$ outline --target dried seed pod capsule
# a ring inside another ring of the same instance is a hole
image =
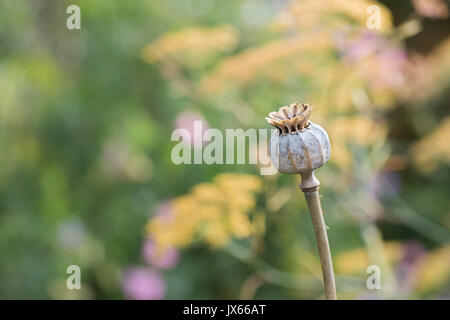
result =
[[[270,113],[268,118],[266,118],[269,123],[278,129],[278,133],[271,138],[270,149],[271,158],[274,165],[281,173],[294,174],[306,173],[322,166],[329,160],[331,151],[329,139],[325,130],[320,126],[309,121],[309,117],[311,113],[311,107],[306,104],[295,103],[287,107],[283,107],[277,112]]]
[[[270,149],[271,158],[274,165],[281,173],[294,174],[298,174],[319,168],[329,160],[331,151],[329,139],[327,134],[321,126],[310,122],[308,127],[300,131],[285,135],[275,135],[271,138]]]

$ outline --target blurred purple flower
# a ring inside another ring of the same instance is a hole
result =
[[[417,267],[418,267],[417,262],[426,252],[426,248],[419,242],[415,241],[411,241],[404,244],[404,254],[397,267],[396,274],[397,278],[400,288],[403,292],[408,292],[411,290],[415,280]]]
[[[152,240],[145,240],[143,248],[143,254],[145,261],[150,265],[162,269],[166,269],[174,267],[178,263],[179,257],[179,252],[174,248],[169,248],[162,252],[158,252],[157,248],[155,244]]]
[[[124,293],[127,299],[142,300],[159,300],[164,298],[166,291],[166,287],[165,283],[163,279],[158,272],[152,269],[143,267],[133,267],[127,270],[126,270],[123,281],[123,287]]]
[[[404,244],[404,253],[402,258],[401,263],[405,265],[409,265],[413,264],[421,257],[426,253],[426,250],[422,243],[421,243],[417,241],[410,241]]]
[[[375,177],[371,186],[372,190],[371,191],[375,199],[380,199],[384,197],[392,197],[398,195],[402,187],[402,183],[400,175],[394,171],[390,171],[386,172],[379,172]]]
[[[175,129],[184,129],[188,131],[191,138],[190,142],[194,147],[198,147],[202,146],[203,142],[203,135],[205,131],[209,128],[209,125],[202,115],[194,111],[187,110],[189,111],[184,111],[177,115],[175,122]],[[195,125],[196,121],[198,126],[197,128]],[[198,128],[198,130],[194,129]]]

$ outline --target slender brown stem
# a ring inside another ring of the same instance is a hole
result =
[[[311,215],[317,241],[319,254],[320,257],[325,290],[325,295],[327,300],[337,300],[334,275],[330,249],[326,230],[327,230],[324,220],[319,195],[318,191],[319,187],[319,181],[314,176],[313,172],[302,174],[302,182],[300,186],[305,196],[309,209]]]

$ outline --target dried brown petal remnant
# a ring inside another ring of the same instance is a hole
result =
[[[294,134],[308,127],[309,125],[309,119],[311,112],[312,107],[307,104],[295,102],[289,106],[284,106],[280,108],[278,112],[271,112],[268,117],[266,117],[267,122],[273,126],[279,129],[280,134],[285,135],[289,133]]]

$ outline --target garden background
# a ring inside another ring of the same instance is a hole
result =
[[[180,127],[191,131],[195,120],[203,121],[205,127],[224,129],[270,128],[264,118],[272,111],[296,101],[306,102],[314,106],[311,120],[323,126],[329,133],[332,149],[331,161],[317,172],[336,274],[339,299],[450,299],[450,113],[450,23],[446,1],[410,0],[385,1],[347,0],[260,1],[216,0],[121,1],[101,0],[60,1],[42,0],[31,1],[1,0],[0,9],[0,298],[65,299],[323,299],[321,273],[311,221],[297,176],[277,175],[262,176],[258,165],[175,165],[171,160],[173,130]],[[81,8],[81,30],[68,30],[66,8],[73,3]],[[366,288],[367,266],[380,266],[382,283],[380,291]],[[66,289],[67,266],[78,265],[81,270],[81,290]],[[367,8],[373,4],[380,9],[381,29],[369,30]],[[203,144],[198,137],[190,141],[195,149]]]

